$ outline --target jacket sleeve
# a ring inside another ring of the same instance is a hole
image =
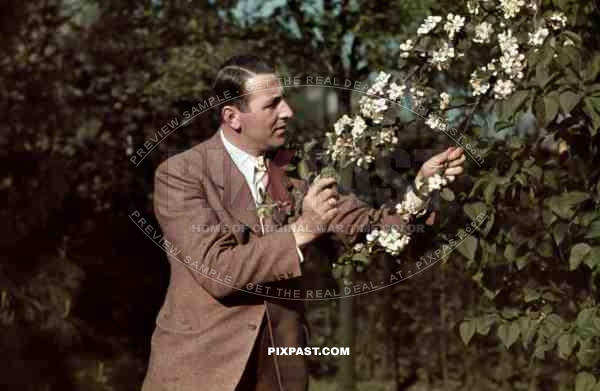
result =
[[[407,224],[403,215],[396,214],[394,209],[387,207],[373,208],[365,202],[361,200],[353,193],[340,195],[338,203],[338,213],[330,222],[328,226],[328,232],[333,233],[345,242],[349,244],[354,244],[359,238],[360,234],[367,233],[376,228],[381,229],[389,229],[393,227],[398,230],[402,230]]]
[[[174,247],[181,251],[175,257],[169,253],[169,262],[182,262],[199,285],[215,298],[220,299],[246,288],[247,284],[264,284],[301,275],[300,261],[294,236],[288,226],[284,226],[275,231],[259,236],[249,233],[247,242],[240,244],[231,228],[220,222],[216,212],[208,203],[199,171],[186,170],[185,160],[174,157],[160,164],[155,174],[154,211],[163,232],[164,238]]]

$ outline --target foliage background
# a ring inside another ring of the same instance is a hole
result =
[[[464,4],[447,1],[277,1],[143,1],[7,0],[0,15],[0,145],[0,190],[3,194],[0,276],[0,352],[5,359],[0,372],[0,387],[7,390],[138,390],[145,372],[154,320],[165,294],[169,270],[165,255],[149,243],[127,216],[135,210],[152,217],[151,197],[154,168],[165,158],[209,137],[217,128],[208,114],[171,134],[137,168],[129,162],[128,149],[137,150],[164,125],[210,95],[209,85],[219,64],[234,53],[252,51],[279,65],[281,73],[365,80],[380,69],[399,70],[397,44],[411,36],[425,15],[464,11]],[[531,99],[481,110],[467,131],[471,141],[485,154],[485,166],[467,165],[468,174],[452,188],[457,202],[441,204],[443,220],[437,231],[427,232],[409,256],[414,258],[442,243],[444,233],[455,232],[469,222],[469,210],[483,208],[495,216],[490,229],[432,268],[383,292],[356,297],[348,319],[338,300],[308,304],[314,345],[344,346],[351,336],[352,360],[330,357],[310,360],[313,390],[351,389],[380,390],[424,389],[535,390],[573,389],[579,371],[577,389],[593,389],[597,372],[599,324],[596,306],[598,215],[598,129],[600,122],[598,75],[598,2],[542,1],[539,5],[564,10],[571,23],[569,27],[581,42],[578,50],[527,74]],[[293,147],[321,138],[340,114],[351,112],[359,97],[342,90],[315,91],[308,88],[290,91],[295,113]],[[400,145],[411,154],[410,165],[397,161],[369,174],[370,187],[355,187],[360,196],[375,205],[382,201],[377,189],[398,190],[397,174],[410,175],[427,156],[450,144],[450,140],[421,126],[407,127]],[[531,336],[534,343],[524,347],[527,317],[538,320],[542,312],[545,320]],[[470,75],[459,66],[442,85],[450,89]],[[371,266],[369,276],[387,272],[391,260],[382,259]],[[326,248],[316,246],[314,255],[326,257]],[[560,99],[567,90],[579,98]]]

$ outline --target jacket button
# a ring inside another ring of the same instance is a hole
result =
[[[248,324],[248,330],[255,330],[257,329],[257,325],[255,324]]]

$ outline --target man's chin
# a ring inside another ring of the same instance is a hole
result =
[[[280,137],[274,136],[276,137],[273,137],[270,144],[270,148],[271,150],[279,148],[285,145],[286,140],[286,136],[278,136]]]

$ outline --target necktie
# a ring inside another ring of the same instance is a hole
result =
[[[256,190],[257,198],[256,203],[260,204],[264,203],[266,196],[266,191],[268,183],[267,166],[264,156],[261,155],[257,158],[254,175],[254,185]]]

